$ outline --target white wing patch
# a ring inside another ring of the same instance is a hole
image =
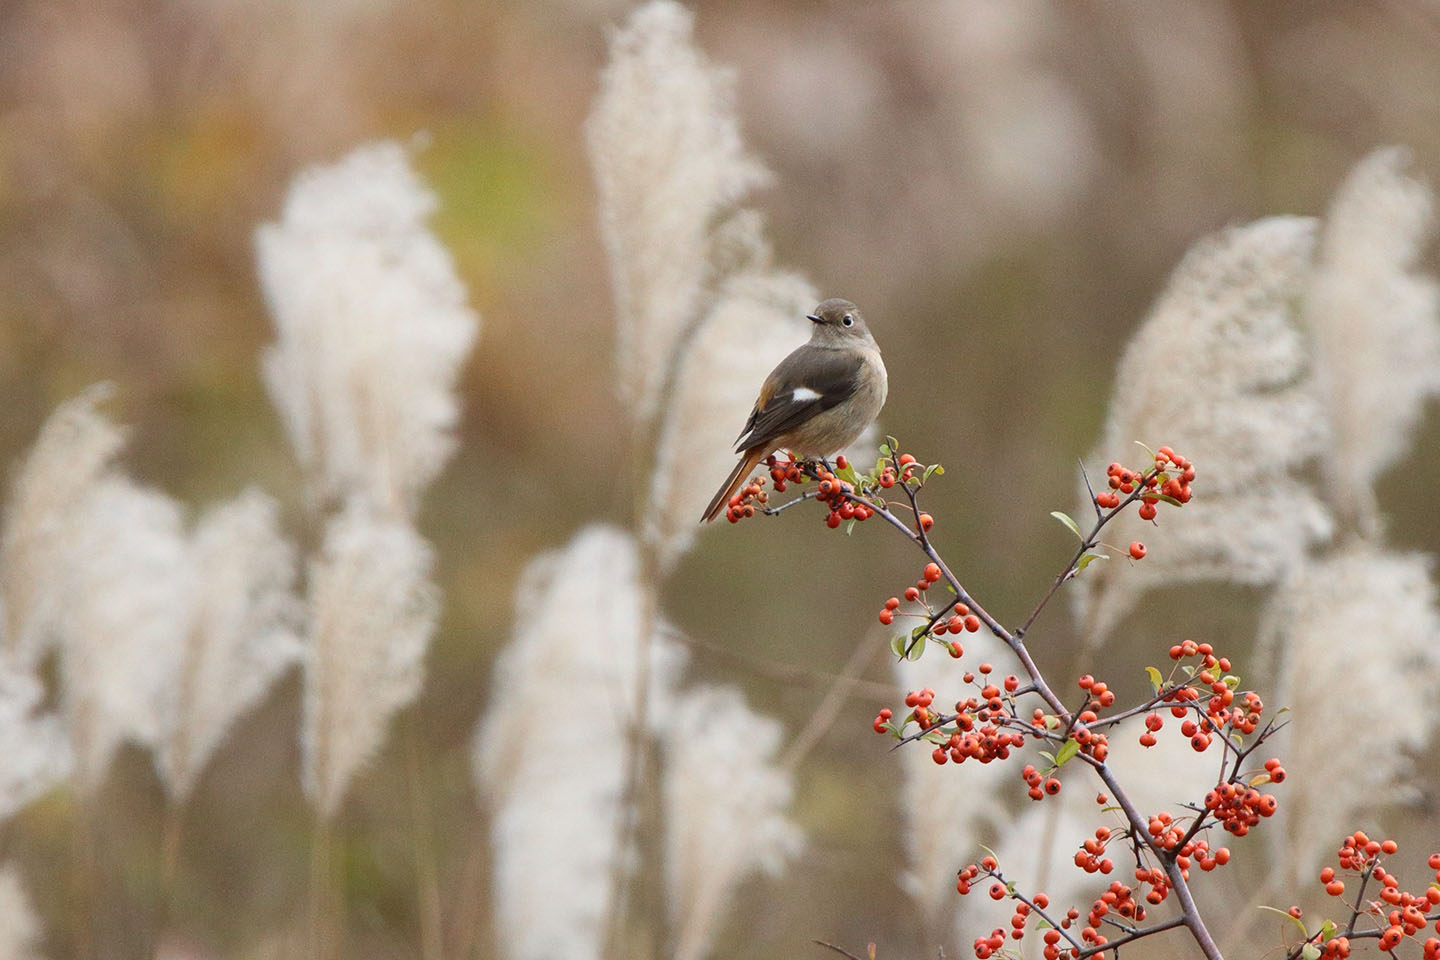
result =
[[[803,402],[821,399],[821,394],[807,387],[802,386],[796,388],[791,395],[794,402]]]

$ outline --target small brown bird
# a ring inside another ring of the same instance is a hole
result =
[[[723,510],[738,487],[762,459],[779,448],[807,457],[825,457],[854,442],[878,415],[886,398],[889,383],[880,351],[857,307],[849,301],[832,297],[820,303],[808,318],[814,323],[810,340],[787,356],[767,377],[735,447],[742,459],[707,507],[701,522],[709,522]]]

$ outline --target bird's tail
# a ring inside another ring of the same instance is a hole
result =
[[[702,518],[701,523],[710,522],[723,510],[737,489],[763,457],[763,452],[747,452],[738,463],[725,482],[713,497]]]

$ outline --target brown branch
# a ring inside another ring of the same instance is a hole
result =
[[[812,939],[812,943],[816,944],[842,955],[850,960],[863,960],[863,958],[858,957],[843,948],[831,943],[817,939]]]

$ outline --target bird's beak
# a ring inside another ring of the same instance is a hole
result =
[[[807,319],[815,323],[820,324],[824,322],[822,318],[818,316],[814,315],[807,315]]]

